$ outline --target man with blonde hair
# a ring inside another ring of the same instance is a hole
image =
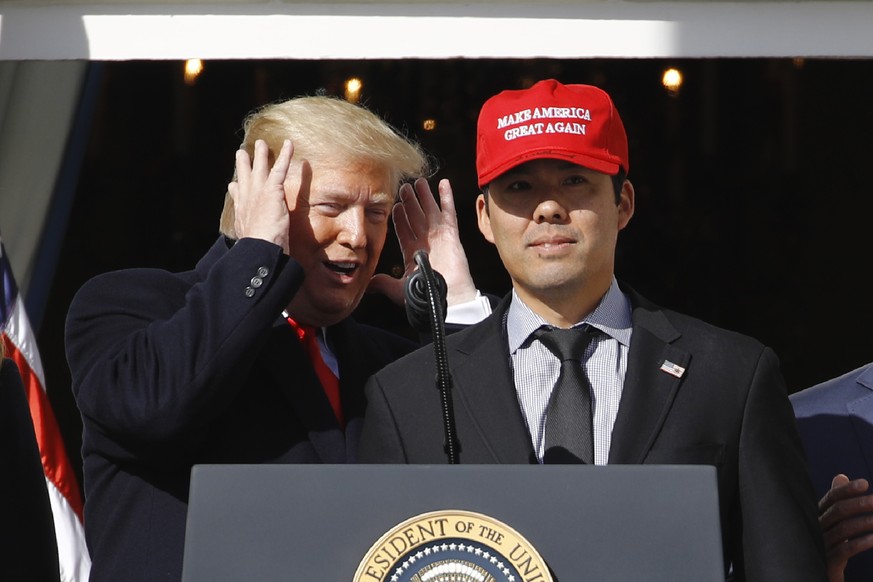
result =
[[[92,580],[178,580],[181,574],[190,469],[197,463],[341,463],[355,461],[357,435],[364,407],[363,384],[371,374],[411,349],[415,344],[382,330],[358,324],[350,316],[373,279],[392,213],[406,257],[417,247],[430,248],[433,267],[467,277],[449,283],[455,291],[451,302],[475,293],[458,238],[451,193],[445,182],[440,185],[441,210],[423,178],[400,189],[404,203],[394,207],[400,182],[429,174],[422,150],[368,110],[330,97],[306,97],[266,106],[248,117],[221,221],[221,236],[191,271],[175,273],[151,269],[131,269],[97,276],[83,286],[73,301],[67,320],[66,341],[74,393],[83,421],[86,535],[93,560]],[[385,277],[374,279],[379,289],[397,298],[401,282]]]

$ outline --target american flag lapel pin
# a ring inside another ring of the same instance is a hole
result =
[[[666,359],[661,366],[660,370],[678,378],[682,377],[685,371],[685,368]]]

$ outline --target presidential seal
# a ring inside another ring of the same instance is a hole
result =
[[[515,530],[493,518],[473,512],[458,510],[443,510],[419,515],[400,523],[381,537],[371,548],[359,565],[352,582],[553,582],[549,570],[537,551]]]

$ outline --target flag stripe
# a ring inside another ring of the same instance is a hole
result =
[[[58,549],[60,578],[62,582],[88,582],[91,566],[90,556],[87,549],[82,522],[68,503],[68,498],[63,495],[47,477],[46,479],[47,487],[52,510]]]
[[[46,393],[40,357],[32,340],[33,336],[25,313],[21,306],[20,297],[15,297],[5,330],[7,338],[7,357],[11,357],[18,366],[30,408],[42,462],[46,475],[68,500],[81,521],[83,517],[82,499],[76,476],[68,459],[56,420]]]
[[[0,240],[0,283],[2,287],[0,298],[0,340],[5,343],[7,356],[15,362],[19,370],[28,401],[46,480],[47,489],[52,511],[58,550],[61,582],[87,582],[92,563],[86,545],[83,527],[83,502],[77,479],[65,450],[64,443],[45,388],[45,379],[41,361],[32,331],[15,284],[3,246]]]
[[[68,460],[61,435],[51,406],[46,394],[21,351],[9,342],[7,346],[7,356],[13,359],[18,367],[28,400],[42,462],[46,477],[61,493],[68,501],[81,522],[83,518],[83,506],[76,476]]]

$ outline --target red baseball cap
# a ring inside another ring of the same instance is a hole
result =
[[[618,112],[608,94],[597,87],[579,84],[565,85],[553,79],[538,82],[528,89],[503,91],[487,100],[480,111],[477,129],[477,157],[476,161],[479,187],[483,187],[508,170],[529,160],[547,158],[564,160],[610,175],[618,174],[619,168],[629,171],[628,144],[624,127]]]

